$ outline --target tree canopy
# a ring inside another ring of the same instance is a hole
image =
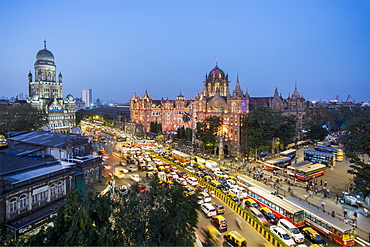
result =
[[[270,108],[266,107],[262,105],[256,105],[254,110],[247,115],[243,118],[243,131],[245,138],[247,151],[251,152],[251,154],[255,154],[254,150],[263,151],[271,150],[272,141],[275,139],[279,139],[281,144],[286,145],[294,141],[295,134],[295,130],[296,118],[293,116],[284,116],[280,113]]]
[[[25,104],[21,105],[16,105],[12,106],[2,105],[0,107],[0,132],[2,133],[18,131],[27,131],[40,130],[43,126],[47,124],[47,118],[45,112],[33,107],[29,104]]]
[[[217,142],[217,134],[220,130],[221,124],[222,126],[222,121],[220,117],[216,116],[210,116],[206,118],[204,122],[199,122],[197,123],[196,134],[196,138],[201,141],[202,141],[203,145],[203,149],[207,152],[213,152]]]
[[[143,246],[193,246],[195,230],[198,222],[198,213],[197,194],[190,195],[186,194],[183,186],[177,184],[171,188],[161,187],[157,179],[153,179],[150,183],[148,190],[140,193],[137,184],[132,185],[127,194],[119,190],[109,196],[102,196],[89,192],[81,199],[76,192],[70,193],[67,198],[67,206],[59,209],[57,217],[55,217],[54,226],[42,230],[37,234],[27,239],[23,238],[19,245],[43,246]]]
[[[365,196],[370,195],[370,165],[368,160],[365,160],[363,155],[367,155],[367,157],[370,157],[370,113],[369,109],[364,109],[362,113],[361,111],[356,118],[351,119],[350,123],[345,128],[346,132],[339,140],[341,144],[343,144],[345,153],[347,157],[351,163],[350,168],[347,172],[354,175],[354,181],[357,191],[363,193]]]

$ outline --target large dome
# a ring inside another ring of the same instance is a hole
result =
[[[208,78],[211,79],[224,79],[225,77],[225,73],[218,67],[218,63],[216,63],[216,65],[213,70],[210,71]]]
[[[50,51],[46,49],[46,41],[43,42],[45,42],[44,49],[38,51],[38,53],[36,55],[36,60],[35,65],[39,65],[43,64],[50,65],[55,65],[54,60],[54,56]]]

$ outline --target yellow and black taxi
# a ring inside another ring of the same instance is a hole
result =
[[[198,177],[203,178],[204,178],[205,174],[203,172],[199,171],[197,171],[196,174]]]
[[[273,213],[268,207],[261,207],[260,210],[261,212],[269,222],[273,223],[277,223],[278,219],[277,218]]]
[[[223,188],[221,183],[215,180],[211,180],[210,184],[211,182],[211,186],[212,185],[218,189],[222,190],[221,189]]]
[[[223,230],[227,230],[228,226],[228,224],[224,216],[218,215],[214,216],[213,215],[211,221],[220,231]]]
[[[326,246],[327,244],[322,238],[319,233],[314,230],[313,228],[309,227],[305,227],[301,230],[304,235],[314,243],[319,245],[322,246]]]
[[[236,194],[231,192],[232,193],[228,193],[228,197],[233,200],[233,201],[238,203],[239,201],[239,199]]]
[[[146,176],[149,178],[154,178],[155,176],[153,172],[147,172]]]
[[[224,239],[227,243],[228,244],[232,246],[239,246],[237,247],[247,246],[248,244],[246,238],[241,235],[241,234],[236,231],[230,231],[224,235]]]
[[[248,207],[253,207],[259,209],[260,207],[258,203],[252,199],[246,199],[245,202],[245,206]]]

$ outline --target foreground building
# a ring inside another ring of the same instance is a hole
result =
[[[64,133],[69,133],[71,127],[76,126],[76,120],[75,116],[76,110],[76,102],[74,98],[71,94],[68,94],[64,100],[62,96],[63,78],[60,72],[58,76],[58,82],[56,79],[57,75],[56,66],[54,60],[54,56],[50,51],[46,49],[46,41],[44,41],[44,48],[37,53],[36,57],[36,61],[34,64],[35,75],[34,77],[30,71],[28,75],[29,97],[27,100],[32,106],[37,108],[46,112],[49,126],[53,132]]]
[[[307,105],[307,101],[298,92],[296,86],[293,95],[284,100],[279,94],[277,87],[273,97],[250,97],[249,93],[242,91],[238,76],[234,88],[230,93],[230,82],[227,75],[219,67],[217,62],[216,65],[206,76],[202,92],[189,100],[186,100],[183,95],[177,96],[175,100],[153,100],[146,91],[143,97],[134,93],[134,95],[130,100],[130,112],[131,122],[142,125],[145,132],[150,132],[150,122],[162,123],[162,132],[172,132],[183,126],[195,129],[197,121],[202,122],[209,116],[218,116],[223,120],[223,124],[219,133],[219,149],[215,151],[221,155],[226,154],[230,154],[240,156],[243,152],[243,143],[241,129],[241,123],[242,117],[250,112],[256,104],[262,104],[279,111],[286,115],[296,115],[298,120],[297,127],[298,136],[302,131],[303,121]],[[191,117],[189,122],[183,122],[183,115],[188,113]]]
[[[56,213],[59,207],[64,206],[64,200],[69,191],[77,189],[83,194],[88,187],[98,182],[101,177],[101,160],[100,156],[89,154],[90,150],[90,145],[87,137],[46,132],[30,131],[32,132],[17,132],[7,133],[8,147],[0,151],[0,222],[5,225],[7,232],[8,239],[14,238],[18,238],[26,234],[31,234],[44,225],[49,223]]]

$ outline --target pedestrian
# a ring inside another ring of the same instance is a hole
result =
[[[327,189],[326,191],[328,196],[329,196],[330,190],[331,189]]]
[[[332,211],[331,214],[332,217],[335,218],[335,211]]]
[[[324,184],[325,188],[327,185],[327,181],[325,179]]]
[[[308,201],[308,196],[309,195],[305,194],[305,200]]]
[[[320,186],[324,185],[323,184],[322,180],[320,180]]]
[[[347,224],[348,224],[348,219],[346,218],[344,218],[344,223]],[[370,239],[370,236],[369,237]]]
[[[347,211],[348,210],[344,209],[343,214],[346,219],[347,216]]]
[[[368,210],[365,206],[363,210],[364,212],[364,216],[367,217],[368,217]]]
[[[322,200],[321,204],[323,211],[325,208],[325,202],[323,201]]]

